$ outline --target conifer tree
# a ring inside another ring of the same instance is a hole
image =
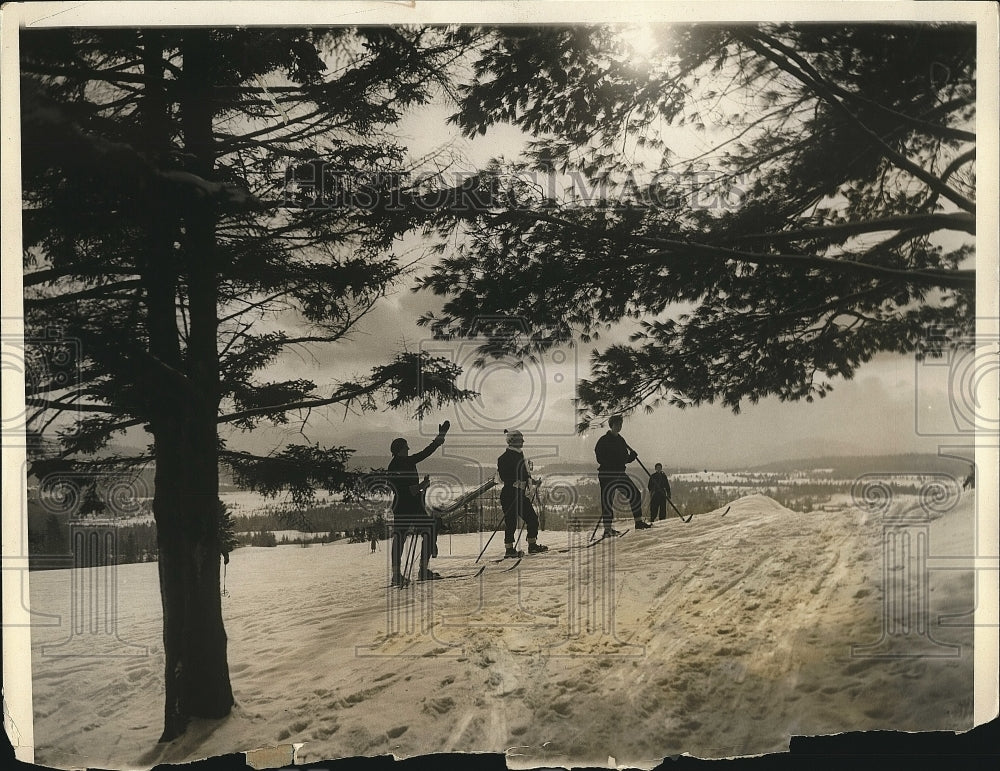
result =
[[[155,460],[154,500],[165,658],[164,742],[182,734],[189,717],[225,717],[233,704],[220,597],[221,524],[218,504],[219,462],[229,465],[238,483],[268,493],[287,488],[302,503],[318,488],[337,491],[349,483],[349,448],[293,444],[266,458],[228,449],[219,436],[220,423],[250,431],[263,422],[287,423],[329,406],[367,411],[384,405],[417,414],[471,396],[456,385],[456,365],[410,351],[333,383],[267,378],[267,369],[292,349],[333,350],[405,271],[392,249],[397,236],[421,225],[447,227],[448,211],[421,205],[423,188],[406,187],[406,151],[391,134],[404,111],[429,99],[451,60],[460,55],[470,37],[436,30],[380,28],[212,30],[192,29],[28,30],[21,36],[26,337],[64,366],[45,369],[27,386],[33,433],[60,432],[60,450],[35,458],[31,471],[36,476],[86,469],[96,473]],[[153,440],[144,457],[89,456],[126,430],[144,427]],[[287,168],[301,184],[301,166],[324,173],[313,180],[313,195],[288,197]],[[316,183],[346,183],[347,195],[315,196]],[[287,332],[290,316],[302,332]]]

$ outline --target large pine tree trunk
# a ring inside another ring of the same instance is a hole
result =
[[[148,386],[150,427],[155,439],[156,474],[153,508],[157,531],[165,661],[165,703],[162,742],[182,734],[190,717],[219,718],[228,714],[234,702],[227,663],[227,641],[222,618],[219,569],[221,557],[218,516],[218,417],[217,286],[214,261],[215,213],[203,204],[177,207],[176,201],[164,200],[160,211],[151,212],[144,270],[150,352]],[[211,106],[203,91],[210,82],[200,57],[208,55],[207,38],[185,47],[184,68],[186,86],[181,105],[186,148],[197,158],[191,170],[208,178],[211,174]],[[167,103],[162,85],[162,43],[158,32],[146,32],[145,69],[150,78],[144,105],[149,153],[163,161],[170,152]],[[176,309],[179,269],[186,275],[189,323],[186,348],[182,348]],[[180,266],[174,242],[182,237],[178,224],[183,220],[183,262]],[[191,34],[196,38],[207,33],[199,29]]]
[[[156,492],[154,502],[158,531],[160,589],[163,613],[163,636],[165,656],[165,709],[162,741],[168,741],[182,733],[189,717],[219,718],[228,714],[233,703],[227,660],[227,639],[222,619],[219,571],[220,551],[218,540],[217,477],[214,448],[199,440],[197,423],[204,420],[194,409],[180,422],[176,410],[171,430],[157,435]]]

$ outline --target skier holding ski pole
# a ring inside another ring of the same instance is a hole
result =
[[[447,420],[439,426],[439,433],[426,448],[410,456],[408,442],[403,438],[394,439],[390,447],[393,456],[388,466],[388,481],[393,491],[392,511],[393,515],[391,550],[392,572],[392,586],[405,586],[409,579],[400,568],[404,542],[408,535],[421,539],[419,579],[424,580],[441,577],[427,567],[433,551],[433,534],[434,522],[424,508],[423,494],[429,485],[429,476],[420,481],[417,464],[428,457],[443,444],[451,423]],[[415,540],[411,547],[411,553],[415,551]],[[409,572],[410,564],[407,564],[405,572]],[[408,557],[407,562],[411,563],[412,557]]]
[[[541,480],[533,480],[530,474],[523,453],[524,438],[519,430],[505,430],[507,449],[498,459],[498,476],[504,484],[500,494],[500,502],[504,513],[505,535],[505,558],[524,556],[515,548],[515,535],[519,518],[523,521],[527,531],[528,554],[547,552],[548,547],[537,543],[538,525],[538,518],[529,496],[528,489],[530,485],[538,485]]]
[[[601,522],[604,526],[604,537],[621,534],[612,527],[614,495],[617,491],[624,494],[630,505],[636,529],[649,529],[650,525],[642,520],[641,503],[641,493],[626,472],[626,465],[638,458],[637,454],[627,443],[621,435],[623,420],[622,415],[613,415],[608,421],[608,432],[599,438],[595,446],[595,455],[599,466],[598,473],[601,495]]]

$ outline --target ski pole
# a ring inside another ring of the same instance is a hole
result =
[[[525,525],[524,521],[524,517],[522,515],[521,520],[521,524],[515,544],[514,548],[516,550],[519,543],[524,530]],[[535,484],[534,489],[536,500],[538,499],[538,486]]]
[[[667,497],[667,501],[674,510],[678,515],[682,522],[686,523],[690,521],[693,516],[693,512],[685,520],[684,516],[675,505],[669,497]]]
[[[668,496],[666,500],[678,515],[682,522],[686,523],[690,521],[693,516],[693,513],[686,518],[684,516]],[[647,474],[647,476],[652,477],[650,473],[636,453],[635,459]],[[634,450],[632,450],[633,454]]]
[[[544,523],[545,513],[544,506],[543,506],[539,491],[540,485],[535,485],[535,502],[537,503],[539,510],[540,518],[540,525]]]
[[[403,564],[400,576],[404,576],[408,573],[410,556],[409,557],[410,539],[410,533],[408,530],[404,535],[403,543],[400,548]]]
[[[409,580],[414,566],[417,562],[417,554],[418,548],[422,548],[422,535],[415,532],[413,535],[411,545],[411,555],[407,572],[407,579]]]
[[[589,541],[593,541],[597,530],[603,520],[603,512],[598,518],[596,522]]]
[[[520,540],[521,536],[523,533],[524,527],[524,523],[522,518],[522,523],[518,533],[514,548],[516,550]]]
[[[593,541],[598,528],[603,521],[603,508],[604,504],[603,497],[603,491],[602,489],[601,502],[601,506],[602,510],[593,530],[589,541]],[[611,499],[609,502],[613,507],[614,495],[614,488],[613,485],[609,491],[608,489],[608,494]]]
[[[498,522],[493,532],[481,551],[473,564],[477,564],[485,552],[499,528],[503,521],[502,517]]]
[[[407,533],[407,537],[409,539],[409,547],[406,560],[404,575],[408,582],[411,573],[413,560],[415,553],[418,536],[412,532],[412,527]]]
[[[646,474],[650,477],[652,476],[646,467],[645,467],[635,450],[626,444],[626,446],[631,453],[635,456],[635,459]]]

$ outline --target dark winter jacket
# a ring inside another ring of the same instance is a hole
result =
[[[595,453],[600,472],[625,472],[626,464],[636,459],[636,455],[628,446],[625,440],[621,435],[609,431],[599,438],[595,446]]]
[[[516,482],[521,482],[528,483],[530,480],[530,476],[523,453],[508,448],[498,459],[497,464],[498,474],[505,487],[510,487]]]
[[[649,478],[647,487],[652,496],[657,497],[665,497],[669,498],[671,495],[669,482],[665,473],[661,471],[655,471]]]
[[[427,458],[445,441],[438,436],[423,451],[407,456],[394,456],[389,464],[387,477],[394,494],[392,510],[395,517],[407,517],[422,516],[426,514],[423,503],[423,491],[419,489],[420,481],[417,464]]]

